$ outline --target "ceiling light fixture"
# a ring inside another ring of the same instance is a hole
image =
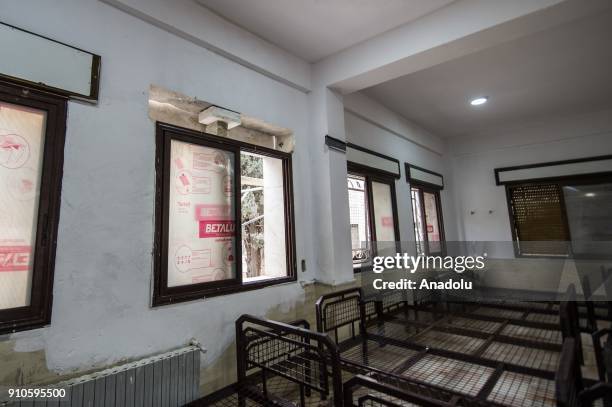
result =
[[[488,97],[479,97],[472,100],[471,100],[470,104],[473,106],[477,106],[485,104],[488,100]]]
[[[596,195],[596,194],[592,192],[587,192],[589,193],[585,193],[585,197],[595,197]]]

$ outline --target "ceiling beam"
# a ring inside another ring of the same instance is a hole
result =
[[[459,0],[430,14],[333,55],[314,65],[313,82],[316,86],[328,86],[344,94],[351,93],[494,46],[600,11],[611,6],[610,0],[588,0],[491,1],[485,0]]]

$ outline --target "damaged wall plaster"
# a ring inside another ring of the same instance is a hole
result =
[[[222,135],[216,124],[207,125],[201,124],[198,120],[199,113],[213,104],[155,85],[151,85],[149,89],[149,117],[154,121],[158,121],[201,132],[222,136],[252,144],[286,152],[294,152],[295,142],[292,130],[271,124],[260,119],[240,113],[241,125],[228,130],[224,128]]]

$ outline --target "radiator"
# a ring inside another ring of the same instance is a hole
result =
[[[200,354],[200,348],[195,346],[190,346],[180,349],[111,368],[50,386],[49,387],[66,389],[66,397],[60,400],[13,401],[3,405],[13,407],[37,406],[96,407],[175,407],[183,405],[199,398]],[[4,404],[0,400],[0,406]]]

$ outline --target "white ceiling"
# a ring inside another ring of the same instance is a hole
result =
[[[377,35],[418,18],[450,3],[455,0],[195,0],[196,2],[235,24],[309,62],[314,62]]]
[[[390,109],[443,137],[449,137],[480,133],[497,126],[535,119],[546,116],[584,112],[612,106],[612,10],[598,15],[571,22],[540,33],[517,40],[420,71],[367,89],[365,93]],[[475,108],[469,105],[469,100],[482,94],[491,98],[487,104]]]

